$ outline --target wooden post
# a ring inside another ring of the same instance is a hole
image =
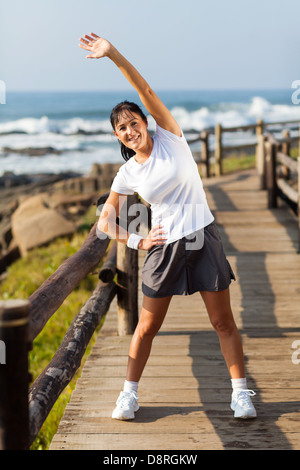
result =
[[[283,142],[282,145],[282,151],[284,154],[289,156],[290,152],[290,143],[288,142]],[[288,129],[284,129],[286,130],[283,130],[283,138],[285,139],[289,139],[290,135],[290,131]]]
[[[222,126],[218,123],[215,127],[215,172],[216,176],[218,176],[222,175]]]
[[[209,179],[210,175],[210,171],[209,156],[209,151],[208,140],[209,134],[206,130],[201,132],[202,144],[202,154],[201,159],[203,163],[202,162],[203,176]]]
[[[260,189],[265,191],[266,187],[266,168],[265,147],[265,136],[262,134],[257,136],[257,141],[258,141],[256,153],[256,162],[259,179]]]
[[[282,145],[282,151],[285,155],[289,156],[290,152],[290,143],[288,142],[283,142]],[[290,172],[288,167],[284,166],[282,166],[282,172],[284,177],[288,179],[290,176]],[[290,133],[289,130],[284,130],[283,133],[283,137],[284,139],[288,139],[290,137]]]
[[[117,272],[118,276],[117,289],[118,330],[118,334],[121,336],[133,334],[138,321],[138,250],[132,249],[121,243],[118,243],[117,248]],[[131,205],[138,203],[138,199],[136,195],[127,197],[127,204],[124,205],[119,216],[119,225],[128,230],[129,223],[136,217],[134,216],[128,217],[128,212]]]
[[[297,158],[298,170],[298,253],[300,253],[300,157]]]
[[[29,309],[29,302],[24,300],[9,300],[5,301],[0,301],[0,335],[2,356],[0,368],[0,450],[29,450],[29,429],[28,396],[29,383],[28,362],[28,352],[29,348],[28,337]]]
[[[101,281],[104,282],[110,282],[113,280],[116,273],[116,268],[117,246],[117,242],[118,241],[114,240],[105,258],[105,260],[101,268],[98,276]]]
[[[268,195],[268,208],[277,208],[277,193],[276,170],[276,144],[267,142],[266,147],[267,145],[266,166],[266,179]]]
[[[256,153],[256,166],[258,170],[262,167],[260,167],[261,163],[261,144],[262,140],[261,136],[263,136],[264,127],[263,125],[263,121],[264,120],[261,119],[257,120],[256,131],[257,140]],[[262,188],[260,189],[264,189],[266,188]]]

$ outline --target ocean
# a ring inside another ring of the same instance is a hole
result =
[[[0,104],[0,177],[6,172],[19,174],[56,173],[72,171],[86,176],[94,163],[123,163],[118,142],[112,132],[109,120],[111,110],[116,104],[125,99],[134,101],[141,105],[137,94],[133,91],[124,91],[108,92],[7,92],[5,104]],[[284,90],[232,90],[156,91],[160,98],[172,112],[188,139],[196,137],[202,130],[214,127],[217,122],[226,127],[238,126],[256,123],[260,118],[269,123],[288,120],[300,120],[300,106],[292,103],[292,88]],[[224,133],[224,144],[230,145],[255,142],[255,133],[249,132]],[[149,116],[149,130],[152,131],[156,128],[153,119]],[[211,136],[210,149],[214,146],[213,136]]]

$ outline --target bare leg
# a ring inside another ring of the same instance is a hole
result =
[[[167,297],[155,299],[144,296],[142,309],[138,324],[134,333],[129,350],[129,356],[126,380],[137,382],[139,381],[150,354],[153,339],[159,330],[163,322],[169,306],[170,301],[172,297]]]
[[[200,292],[206,306],[210,320],[218,335],[222,352],[230,374],[232,379],[245,377],[245,372],[243,350],[240,336],[237,329],[233,316],[230,304],[230,300],[229,289],[226,290],[215,292],[204,291]]]

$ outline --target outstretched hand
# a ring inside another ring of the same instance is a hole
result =
[[[112,50],[112,46],[110,42],[105,39],[100,37],[94,33],[90,33],[90,35],[85,35],[78,39],[82,42],[78,46],[88,51],[93,52],[85,57],[87,58],[96,58],[96,59],[108,56],[109,52]]]

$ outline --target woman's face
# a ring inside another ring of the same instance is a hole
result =
[[[149,136],[147,129],[147,124],[139,114],[132,112],[124,111],[120,116],[118,121],[115,127],[114,133],[119,140],[127,147],[135,151],[136,152],[142,148],[147,145]]]

